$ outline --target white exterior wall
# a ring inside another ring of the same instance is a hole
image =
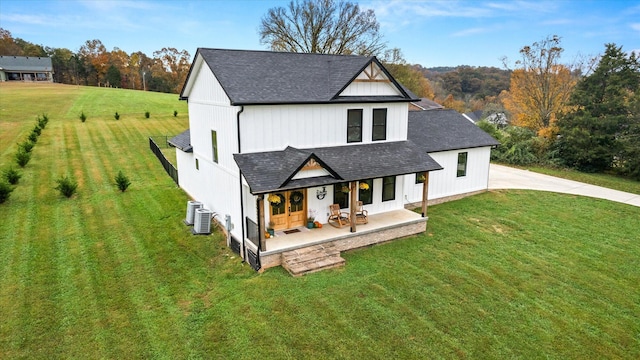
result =
[[[490,156],[491,147],[475,148],[429,153],[432,158],[444,168],[441,170],[430,172],[428,196],[429,200],[488,189],[488,183]],[[404,185],[406,190],[405,199],[406,203],[422,202],[422,192],[423,184],[415,184],[415,175],[406,175]],[[467,169],[466,176],[462,177],[457,177],[457,167],[458,153],[467,152]]]
[[[288,146],[303,148],[349,145],[356,145],[366,143],[371,143],[372,133],[373,109],[380,108],[387,108],[387,141],[399,141],[407,139],[408,103],[385,103],[375,104],[363,103],[356,104],[277,105],[245,106],[244,111],[241,115],[242,149],[243,153],[267,151],[278,151],[283,150]],[[348,109],[363,109],[363,142],[347,144],[347,113]]]
[[[382,178],[374,179],[373,188],[373,203],[368,205],[364,205],[364,209],[367,210],[369,215],[386,212],[399,209],[404,207],[403,196],[402,197],[404,183],[402,175],[396,178],[396,191],[394,200],[382,202]],[[325,186],[326,196],[322,199],[317,199],[317,193],[322,191],[323,187],[315,187],[307,189],[307,206],[308,212],[315,210],[316,220],[322,223],[326,223],[329,216],[329,206],[334,203],[334,185]],[[266,200],[264,204],[266,222],[268,223],[270,211],[268,202]],[[349,209],[344,209],[341,211],[349,212]],[[409,177],[413,178],[410,174]]]
[[[397,96],[402,95],[392,83],[388,82],[359,81],[358,81],[353,82],[342,91],[339,96],[360,96],[364,95],[371,96]]]
[[[203,203],[205,208],[209,209],[218,214],[218,219],[223,222],[225,215],[230,214],[234,228],[231,233],[237,239],[242,240],[242,226],[243,220],[241,215],[239,170],[232,156],[237,150],[237,134],[236,117],[240,107],[231,106],[230,101],[209,68],[201,62],[200,67],[194,67],[194,82],[188,95],[191,144],[193,148],[193,154],[185,154],[177,149],[180,186],[194,199]],[[212,130],[216,131],[217,135],[218,155],[218,162],[213,162]],[[199,169],[195,171],[195,159],[198,159]]]

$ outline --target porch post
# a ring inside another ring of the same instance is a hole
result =
[[[266,250],[265,232],[264,199],[264,195],[260,194],[262,195],[258,195],[257,201],[258,211],[258,217],[259,239],[259,250],[264,251]]]
[[[429,180],[429,176],[430,172],[425,172],[425,179],[423,183],[422,205],[422,217],[427,217],[427,210],[428,194]]]
[[[357,201],[356,190],[358,187],[358,183],[357,181],[353,181],[351,182],[350,183],[350,232],[356,232],[356,221],[357,223],[356,215],[356,211],[357,207],[356,203]]]

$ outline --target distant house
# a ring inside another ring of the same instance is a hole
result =
[[[34,57],[12,56],[0,56],[0,81],[40,81],[53,82],[53,69],[51,57]]]
[[[483,118],[483,110],[478,110],[476,111],[470,112],[462,114],[465,118],[473,123],[476,123],[480,121],[485,120],[489,122],[498,126],[505,126],[508,124],[508,120],[506,114],[502,112],[492,113]]]
[[[440,170],[431,172],[428,184],[429,205],[470,195],[487,190],[491,148],[500,144],[496,140],[455,110],[446,109],[423,111],[410,111],[408,119],[408,139],[422,148],[432,158],[444,168]],[[405,201],[416,206],[420,206],[425,178],[424,174],[419,173],[412,176],[404,176]]]

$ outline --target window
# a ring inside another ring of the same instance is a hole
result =
[[[383,179],[382,200],[383,201],[387,201],[394,200],[395,198],[396,177],[395,176],[392,176],[388,177],[384,177]]]
[[[386,108],[382,109],[373,109],[373,123],[372,140],[375,141],[382,140],[386,140],[386,135],[387,113],[387,109]]]
[[[420,184],[425,182],[426,178],[426,172],[420,172],[415,174],[415,184]]]
[[[359,182],[359,195],[358,199],[363,202],[363,205],[372,204],[373,184],[373,179],[369,179],[367,180],[363,180]]]
[[[462,177],[466,176],[467,160],[467,152],[461,152],[463,153],[458,153],[457,172],[457,177]]]
[[[341,209],[349,208],[349,182],[334,184],[334,204],[339,204]]]
[[[212,157],[214,162],[217,163],[218,163],[218,152],[217,135],[216,131],[211,130],[212,146]]]
[[[363,109],[349,109],[348,112],[347,137],[347,143],[358,142],[362,142],[362,127]]]
[[[195,166],[196,170],[199,170],[199,162],[197,158],[195,160]]]

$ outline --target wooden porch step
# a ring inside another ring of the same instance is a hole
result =
[[[321,244],[282,253],[283,262],[282,266],[294,276],[299,276],[327,269],[339,267],[345,265],[345,259],[340,256],[340,251],[336,249],[334,245],[325,245]]]

